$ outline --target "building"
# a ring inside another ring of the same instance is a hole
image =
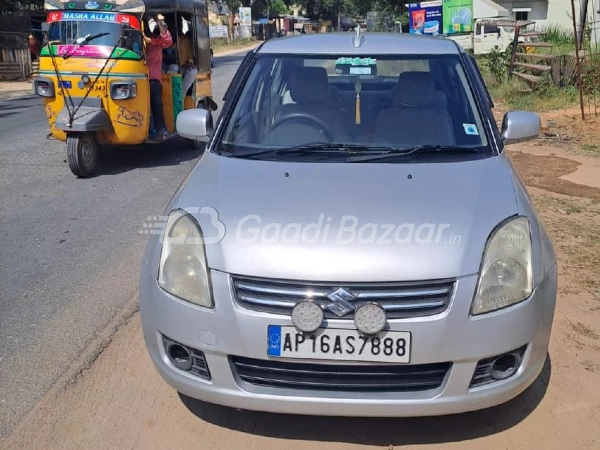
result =
[[[571,0],[496,0],[496,2],[507,10],[510,17],[520,20],[527,20],[534,21],[536,25],[536,29],[544,30],[548,25],[557,26],[569,30],[573,30]],[[592,18],[594,13],[598,11],[600,0],[589,0],[587,14],[588,18]],[[580,20],[580,11],[581,5],[579,0],[575,0],[576,19],[578,24]]]

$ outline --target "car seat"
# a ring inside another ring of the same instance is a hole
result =
[[[283,104],[276,108],[274,116],[275,123],[282,117],[296,113],[311,115],[325,123],[329,132],[333,135],[335,140],[339,139],[343,134],[343,125],[340,119],[340,115],[341,109],[332,102],[332,91],[328,83],[328,78],[326,69],[321,67],[299,67],[292,72],[290,77],[289,84],[290,96],[294,103],[289,103]]]
[[[395,146],[438,145],[454,145],[455,139],[452,124],[452,118],[446,109],[436,101],[436,92],[433,78],[430,72],[405,72],[400,74],[394,100],[394,106],[381,112],[378,116],[375,124],[374,137],[375,142]]]

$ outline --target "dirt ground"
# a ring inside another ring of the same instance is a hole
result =
[[[69,384],[50,393],[26,418],[3,445],[7,450],[28,449],[86,450],[101,449],[249,449],[263,450],[388,448],[486,450],[527,449],[600,449],[600,219],[600,153],[594,146],[600,143],[600,122],[584,124],[570,117],[568,111],[543,115],[545,138],[510,148],[510,157],[524,180],[555,245],[560,265],[559,294],[550,349],[549,370],[523,395],[506,404],[484,411],[445,417],[413,419],[374,419],[312,418],[237,411],[182,399],[159,378],[145,350],[138,313],[117,332],[110,343],[93,364]]]

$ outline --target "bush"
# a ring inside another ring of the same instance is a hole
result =
[[[545,34],[543,40],[550,43],[557,44],[567,44],[574,45],[574,37],[573,30],[559,26],[554,24],[549,24],[544,30]]]
[[[582,65],[582,82],[583,92],[587,95],[596,95],[600,94],[600,55],[595,55],[592,59],[585,61]]]
[[[500,84],[505,80],[507,76],[508,66],[507,54],[500,51],[497,46],[488,54],[488,67],[493,77],[496,84]]]

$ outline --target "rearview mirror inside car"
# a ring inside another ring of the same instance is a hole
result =
[[[505,114],[502,125],[502,131],[501,133],[504,144],[507,145],[526,141],[538,138],[541,131],[541,121],[539,116],[534,113],[523,111],[512,111]]]
[[[185,138],[198,141],[206,141],[212,133],[213,129],[212,117],[209,111],[202,108],[198,108],[196,109],[191,109],[180,112],[177,116],[176,123],[176,130],[179,135]]]

